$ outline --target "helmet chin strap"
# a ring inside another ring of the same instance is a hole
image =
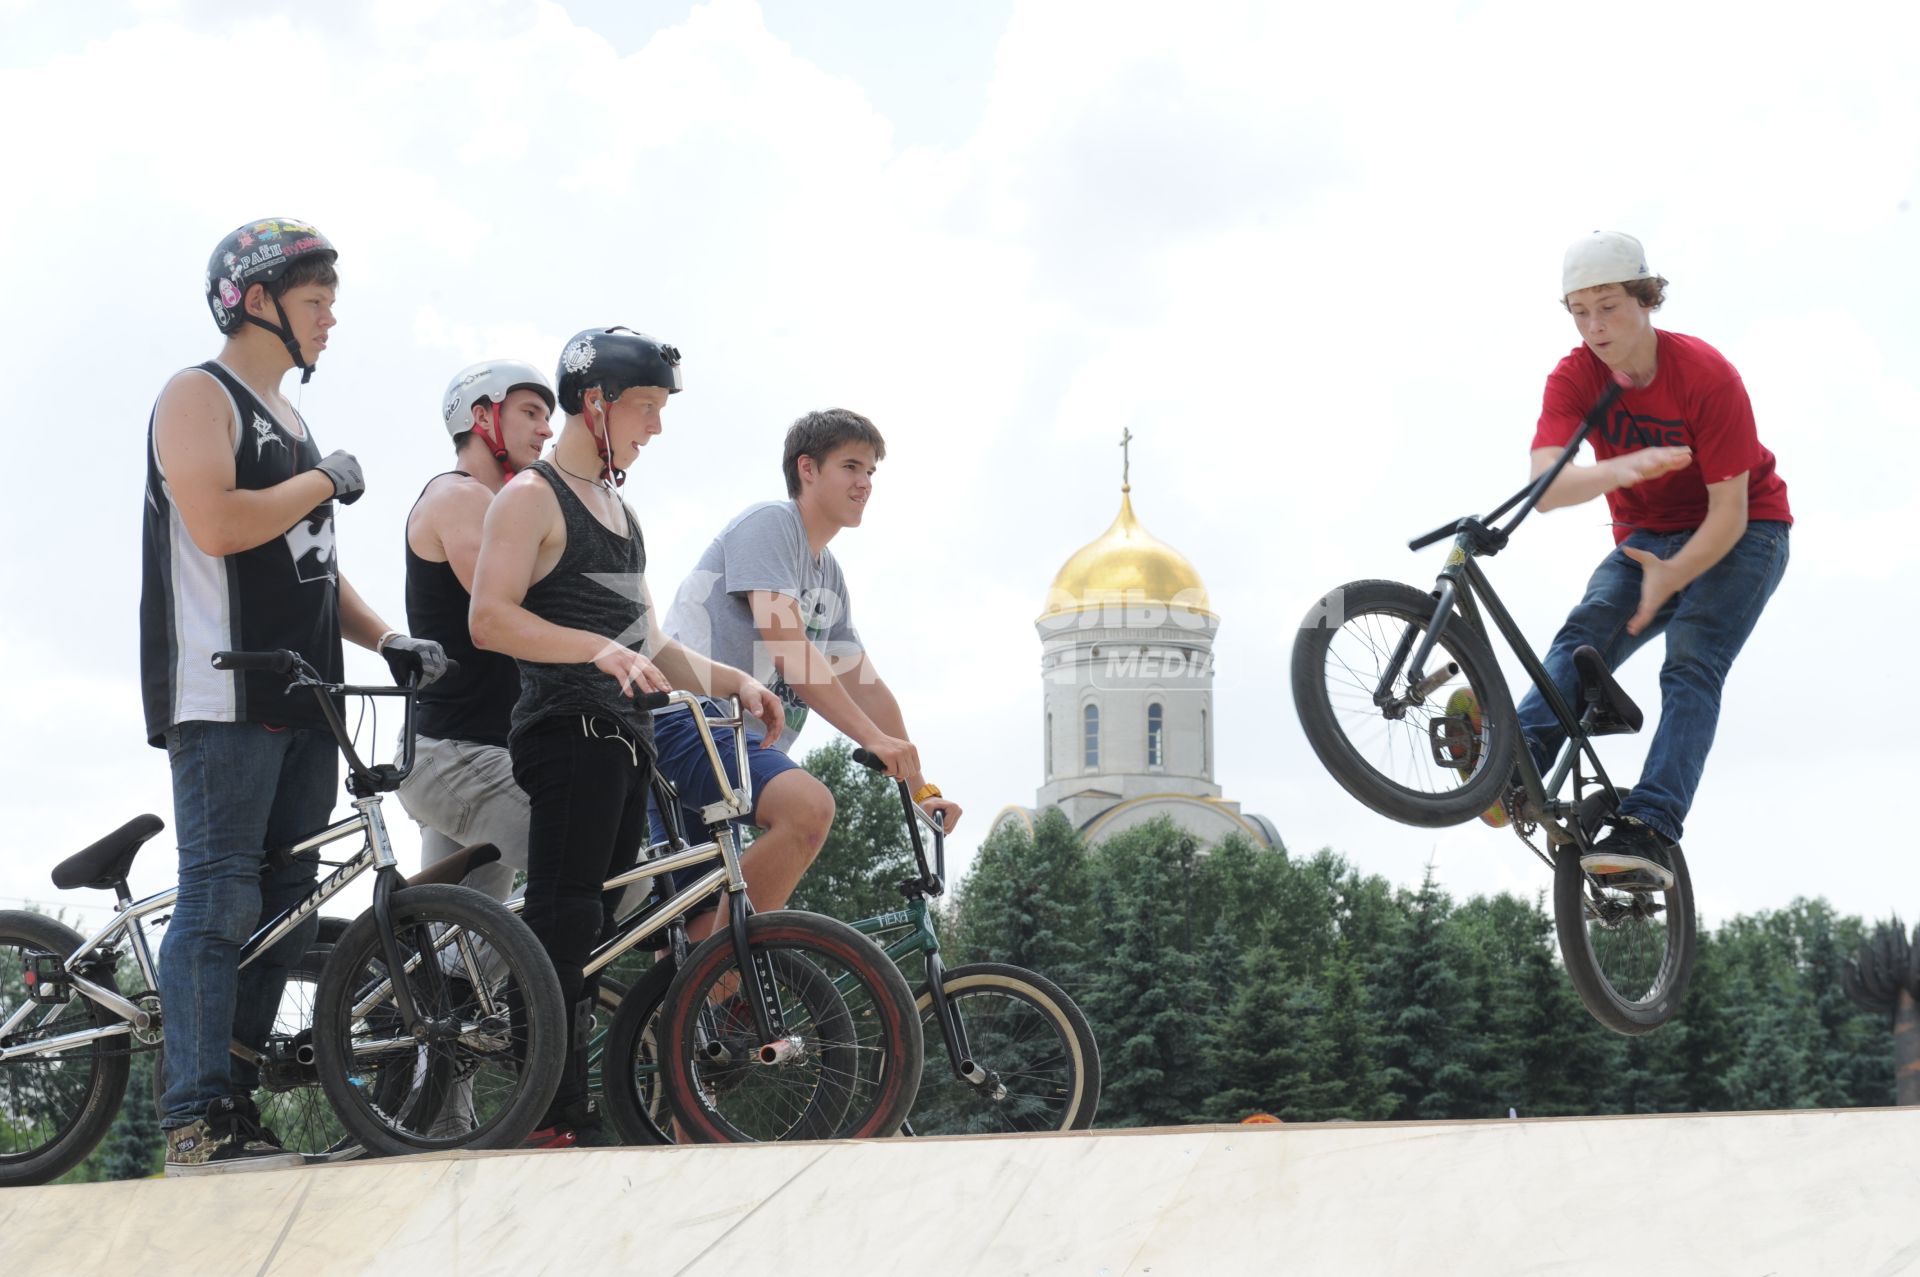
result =
[[[492,415],[492,436],[478,421],[473,424],[472,429],[488,447],[493,457],[503,468],[505,480],[511,481],[517,472],[505,447],[500,404],[495,402],[491,405]]]
[[[604,425],[608,409],[604,400],[599,404],[600,428],[595,427],[592,411],[588,415],[589,429],[603,464],[600,481],[612,490],[624,485],[626,472],[614,466],[610,438],[610,430]]]
[[[249,313],[243,314],[243,319],[279,337],[292,359],[294,365],[302,370],[301,384],[306,384],[313,374],[314,368],[303,359],[298,342],[291,333],[291,326],[286,316],[278,295],[269,291],[281,323],[277,327]]]

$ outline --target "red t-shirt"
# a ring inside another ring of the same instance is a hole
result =
[[[1587,436],[1596,456],[1603,460],[1646,447],[1685,446],[1693,449],[1695,463],[1679,471],[1607,493],[1617,543],[1637,529],[1661,532],[1692,530],[1707,517],[1707,485],[1748,474],[1748,520],[1792,522],[1785,482],[1777,475],[1774,455],[1758,441],[1751,405],[1739,374],[1717,350],[1698,338],[1657,329],[1656,377],[1648,387],[1623,390],[1603,423]],[[1611,378],[1607,366],[1583,344],[1564,357],[1547,380],[1542,411],[1531,447],[1564,447]]]

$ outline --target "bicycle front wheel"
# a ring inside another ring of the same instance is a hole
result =
[[[379,1154],[519,1146],[544,1114],[559,1084],[570,1036],[552,963],[524,923],[491,898],[460,886],[430,885],[402,889],[391,896],[392,926],[406,960],[403,978],[428,1032],[418,1039],[404,1027],[394,996],[394,983],[371,909],[354,922],[336,945],[316,993],[314,1040],[320,1081],[349,1134]]]
[[[1062,989],[1034,973],[1004,964],[981,963],[960,966],[945,972],[942,987],[967,1040],[970,1060],[954,1062],[945,1050],[928,1050],[910,1122],[915,1135],[950,1135],[1087,1129],[1095,1119],[1101,1084],[1100,1061],[1094,1035],[1083,1014]],[[923,992],[917,1002],[926,1042],[940,1043],[940,1031],[930,992]]]
[[[1554,893],[1556,928],[1568,976],[1590,1013],[1606,1027],[1626,1035],[1644,1034],[1666,1023],[1678,1010],[1690,979],[1695,950],[1696,920],[1690,873],[1680,847],[1671,847],[1675,884],[1663,892],[1632,892],[1604,887],[1580,867],[1579,860],[1628,791],[1621,790],[1617,798],[1605,792],[1590,793],[1582,802],[1577,818],[1581,837],[1576,845],[1559,847],[1555,858]]]
[[[662,959],[644,973],[618,1000],[599,1060],[601,1092],[605,1108],[624,1144],[661,1145],[674,1143],[671,1118],[661,1081],[659,1042],[659,1012],[677,969],[672,959]]]
[[[333,950],[330,943],[312,944],[289,970],[260,1070],[259,1090],[254,1094],[264,1124],[287,1150],[303,1154],[310,1163],[352,1160],[365,1151],[348,1136],[321,1087],[312,1045],[313,1011],[317,985]],[[155,1058],[152,1080],[157,1111],[165,1087],[164,1042]],[[345,924],[332,933],[337,936]]]
[[[121,1034],[63,1050],[35,1054],[33,1044],[122,1022],[116,1016],[92,1003],[68,985],[40,983],[39,977],[79,948],[83,939],[71,929],[45,916],[21,911],[0,911],[0,1024],[13,1026],[0,1039],[0,1046],[29,1050],[0,1063],[0,1187],[47,1183],[83,1161],[104,1136],[120,1105],[129,1078],[131,1037]],[[91,978],[113,989],[111,976],[101,972]],[[37,997],[29,995],[30,977]]]
[[[1293,647],[1291,678],[1297,713],[1314,752],[1343,789],[1376,812],[1407,824],[1430,828],[1458,824],[1481,814],[1501,798],[1519,737],[1509,691],[1485,642],[1458,616],[1440,632],[1419,686],[1409,685],[1409,659],[1431,621],[1436,599],[1412,586],[1386,581],[1361,581],[1342,587],[1302,623]]]
[[[695,1142],[750,1142],[782,1139],[879,1137],[895,1134],[909,1113],[922,1072],[923,1039],[911,992],[897,967],[859,932],[830,918],[797,911],[772,911],[747,919],[748,951],[777,1033],[762,1041],[752,1013],[738,995],[743,979],[729,929],[723,928],[693,952],[667,992],[659,1024],[661,1081],[680,1135]]]

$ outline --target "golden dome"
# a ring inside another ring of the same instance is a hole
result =
[[[1209,598],[1198,571],[1184,555],[1152,536],[1138,523],[1130,503],[1130,486],[1123,486],[1121,507],[1111,526],[1098,538],[1073,554],[1054,577],[1041,618],[1111,606],[1155,605],[1177,607],[1212,616]]]

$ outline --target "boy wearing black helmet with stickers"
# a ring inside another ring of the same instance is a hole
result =
[[[456,451],[456,467],[428,481],[408,517],[405,536],[406,604],[410,631],[441,642],[458,669],[420,695],[415,767],[397,793],[422,829],[422,866],[430,866],[467,846],[488,841],[500,849],[501,859],[470,872],[463,883],[503,901],[511,893],[515,872],[526,868],[529,800],[513,778],[507,747],[511,713],[519,694],[519,668],[510,656],[475,648],[467,627],[474,573],[486,512],[495,495],[514,475],[536,461],[553,432],[550,421],[556,395],[545,373],[518,360],[496,359],[466,367],[453,377],[441,402],[442,419]]]
[[[168,1175],[208,1174],[300,1164],[263,1126],[250,1094],[258,1082],[257,1065],[229,1056],[230,1039],[258,1045],[271,1029],[289,965],[312,940],[314,918],[243,970],[237,952],[259,923],[297,900],[315,881],[311,861],[271,868],[264,851],[324,825],[336,799],[337,746],[309,697],[288,695],[284,677],[265,673],[217,671],[210,664],[214,651],[291,649],[300,653],[329,681],[341,681],[343,637],[437,678],[446,663],[438,645],[392,632],[336,569],[334,507],[357,500],[364,486],[357,460],[343,451],[322,455],[306,422],[278,389],[285,374],[297,366],[308,380],[333,328],[336,250],[311,224],[270,218],[235,229],[213,252],[206,278],[206,299],[226,342],[218,357],[174,375],[157,401],[149,425],[140,620],[143,694],[148,740],[170,754],[179,860],[179,896],[161,953],[158,980],[167,1015],[166,1083],[160,1106]]]
[[[601,888],[606,878],[635,864],[647,830],[647,794],[654,756],[652,716],[634,706],[635,693],[710,687],[770,720],[782,712],[777,697],[741,671],[712,663],[662,636],[644,578],[645,552],[638,521],[617,492],[641,447],[662,430],[661,411],[681,385],[679,352],[631,329],[584,330],[565,345],[560,362],[557,404],[567,417],[549,459],[534,462],[505,486],[488,508],[474,576],[469,627],[476,648],[512,655],[519,663],[521,690],[510,719],[509,748],[515,778],[528,795],[531,809],[524,919],[552,958],[577,1028],[568,1070],[534,1142],[551,1148],[604,1140],[588,1091],[586,1044],[595,988],[583,972],[587,956],[612,922]]]

